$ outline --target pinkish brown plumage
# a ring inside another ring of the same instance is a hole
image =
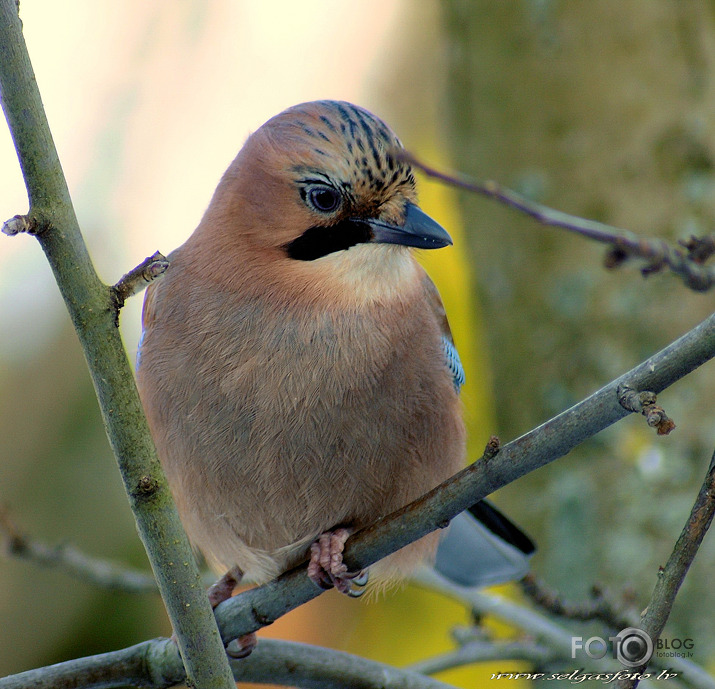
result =
[[[226,172],[201,223],[187,242],[173,253],[166,277],[147,292],[138,382],[158,450],[190,539],[214,562],[227,569],[237,567],[252,581],[264,582],[305,559],[310,545],[320,534],[340,525],[358,529],[412,500],[457,471],[463,463],[464,437],[458,398],[449,371],[441,364],[442,315],[432,308],[434,288],[405,245],[361,242],[310,261],[291,258],[285,248],[310,228],[333,225],[348,219],[369,219],[399,226],[404,223],[407,205],[415,200],[414,178],[409,168],[389,154],[400,143],[384,124],[365,111],[348,104],[323,102],[299,105],[275,117],[253,134]],[[390,557],[378,570],[387,579],[408,571],[436,547],[432,536]],[[340,193],[340,208],[328,213],[317,210],[304,198],[307,187],[324,185]]]
[[[366,111],[346,103],[323,101],[295,106],[268,121],[250,137],[224,175],[205,214],[191,238],[170,256],[171,265],[163,280],[150,287],[146,297],[138,383],[157,448],[189,537],[211,562],[260,584],[306,559],[318,536],[342,526],[353,531],[410,502],[460,469],[464,460],[464,431],[454,374],[445,363],[446,319],[436,288],[412,256],[411,245],[429,249],[451,243],[447,234],[416,207],[414,179],[410,167],[391,155],[400,142],[385,124]],[[370,568],[374,580],[391,581],[404,575],[437,548],[434,533]],[[325,572],[315,545],[310,575],[319,583],[333,583],[350,592],[349,576],[340,570]],[[328,552],[339,560],[340,543]]]

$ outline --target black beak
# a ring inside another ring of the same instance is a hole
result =
[[[372,242],[394,244],[426,249],[432,249],[441,248],[453,244],[451,237],[441,226],[414,204],[409,202],[406,205],[405,223],[401,226],[384,223],[377,220],[363,220],[370,228],[372,232]]]

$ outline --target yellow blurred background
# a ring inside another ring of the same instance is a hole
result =
[[[387,120],[409,149],[435,164],[495,179],[561,209],[669,238],[713,231],[715,33],[711,5],[654,0],[558,3],[554,0],[459,1],[319,0],[309,3],[214,0],[100,3],[83,0],[22,0],[21,15],[35,72],[86,241],[101,277],[110,283],[157,249],[167,253],[192,233],[221,174],[251,131],[288,105],[319,98],[338,98],[361,104]],[[444,299],[467,372],[464,396],[473,459],[492,432],[510,440],[620,374],[696,323],[711,310],[711,296],[689,294],[673,278],[656,276],[645,283],[634,269],[604,273],[600,249],[535,224],[504,209],[421,180],[422,205],[455,236],[455,247],[424,257]],[[67,541],[93,554],[145,567],[144,557],[103,430],[84,363],[44,257],[33,238],[0,239],[0,499],[23,532],[50,543]],[[585,596],[595,580],[619,590],[630,585],[643,605],[684,520],[712,450],[712,374],[705,369],[674,388],[663,404],[679,425],[671,439],[657,439],[639,420],[631,418],[561,461],[501,491],[496,500],[538,541],[535,570],[571,597]],[[158,598],[106,592],[22,562],[0,558],[0,676],[171,633]],[[331,592],[265,630],[267,634],[328,645],[401,665],[454,646],[447,631],[468,621],[468,612],[436,596],[408,588],[370,603],[347,601]],[[714,603],[707,575],[715,563],[715,549],[706,541],[675,608],[670,632],[694,638],[699,661],[708,664],[715,650],[707,602]],[[24,187],[8,133],[0,126],[0,220],[27,210]],[[440,676],[462,687],[486,686],[490,673],[522,666],[502,661]],[[122,331],[130,360],[135,356],[142,299],[134,298],[122,312]]]

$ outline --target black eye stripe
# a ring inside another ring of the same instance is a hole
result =
[[[295,260],[312,261],[334,252],[344,250],[361,243],[370,242],[373,236],[371,229],[367,223],[354,220],[344,220],[330,226],[315,226],[307,230],[293,241],[285,245],[284,248],[289,257]]]

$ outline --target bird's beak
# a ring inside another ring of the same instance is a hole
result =
[[[441,248],[453,244],[451,237],[441,226],[426,214],[415,204],[408,202],[406,206],[405,220],[403,225],[392,225],[376,220],[363,221],[369,225],[372,233],[372,242],[394,244],[426,249],[432,249]]]

